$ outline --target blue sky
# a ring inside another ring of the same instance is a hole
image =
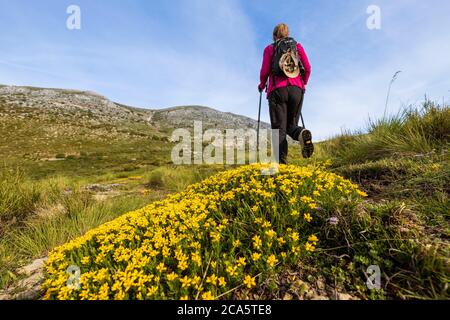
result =
[[[143,0],[68,0],[0,0],[0,84],[82,89],[99,92],[114,101],[138,107],[159,108],[181,105],[206,105],[217,109],[256,117],[258,98],[257,88],[263,48],[270,42],[272,29],[278,22],[285,22],[290,26],[292,35],[302,43],[310,59],[313,70],[304,106],[305,120],[317,138],[322,139],[338,133],[343,129],[357,129],[364,126],[369,117],[379,117],[383,114],[387,89],[391,77],[398,69],[403,71],[393,86],[389,107],[389,112],[396,112],[402,105],[420,103],[426,93],[432,100],[450,99],[450,34],[450,1],[386,0],[353,0],[349,1],[317,0],[304,1],[218,0],[155,1]],[[81,30],[70,31],[66,27],[67,7],[73,4],[81,8]],[[370,30],[366,27],[367,7],[373,3],[381,8],[381,30]],[[267,102],[264,103],[263,118],[268,121]]]

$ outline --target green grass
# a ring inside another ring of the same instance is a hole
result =
[[[377,160],[398,155],[425,154],[432,152],[438,153],[449,148],[450,142],[450,107],[437,105],[432,102],[426,101],[422,108],[412,107],[405,108],[396,115],[386,117],[379,120],[370,120],[367,127],[363,132],[345,133],[317,145],[317,153],[319,158],[331,157],[334,163],[345,165],[365,162],[371,160]]]
[[[215,166],[171,166],[161,167],[149,172],[146,176],[147,181],[147,187],[168,190],[172,192],[179,192],[184,190],[188,186],[204,179],[211,175],[224,169],[224,167],[219,165]]]
[[[369,264],[377,264],[382,268],[384,288],[382,292],[373,292],[371,298],[432,299],[448,299],[450,295],[449,289],[450,273],[448,268],[450,245],[448,240],[450,235],[450,200],[450,158],[448,152],[450,141],[450,108],[427,101],[422,108],[406,108],[396,115],[375,121],[369,121],[367,128],[353,133],[347,132],[318,144],[315,157],[308,161],[296,158],[291,161],[301,164],[332,159],[331,170],[359,184],[369,195],[368,203],[360,208],[359,215],[338,213],[341,223],[324,231],[330,240],[323,255],[315,264],[319,273],[350,290],[361,290],[360,271]]]
[[[0,173],[0,179],[2,182],[0,185],[0,220],[4,224],[12,220],[16,223],[19,223],[34,213],[40,207],[50,206],[61,198],[61,193],[64,187],[70,187],[70,182],[66,179],[62,177],[55,177],[41,181],[33,181],[27,177],[21,169],[11,170],[4,168]],[[2,230],[0,228],[0,235]]]

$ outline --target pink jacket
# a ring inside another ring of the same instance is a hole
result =
[[[296,78],[290,78],[283,76],[281,77],[277,76],[273,77],[271,74],[271,67],[272,61],[274,54],[274,48],[273,44],[266,47],[264,51],[263,61],[260,76],[260,83],[259,88],[264,88],[269,78],[268,94],[274,90],[281,87],[285,87],[290,85],[299,87],[305,89],[309,79],[311,72],[311,67],[307,56],[302,46],[298,42],[297,46],[298,54],[299,58],[303,64],[305,69],[305,74]],[[275,85],[273,82],[273,78],[275,78]]]

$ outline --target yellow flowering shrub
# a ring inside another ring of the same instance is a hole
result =
[[[264,277],[285,267],[294,265],[313,252],[320,243],[314,232],[315,217],[333,209],[333,204],[340,199],[358,200],[362,193],[355,184],[320,167],[302,167],[281,165],[277,174],[272,176],[261,175],[261,171],[268,165],[255,164],[220,173],[200,183],[191,186],[185,191],[136,211],[126,214],[87,233],[83,236],[53,250],[46,265],[45,299],[206,299],[231,298],[233,289],[240,288],[248,290],[263,281]],[[79,267],[79,282],[67,269],[71,266]]]

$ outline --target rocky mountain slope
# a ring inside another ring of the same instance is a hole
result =
[[[94,92],[86,91],[55,89],[45,89],[29,87],[0,86],[0,113],[3,117],[13,113],[22,119],[28,116],[44,118],[51,114],[60,118],[68,118],[72,121],[86,121],[91,124],[110,123],[117,123],[125,121],[130,121],[139,123],[145,122],[152,126],[160,128],[191,126],[194,121],[203,121],[205,127],[232,128],[256,128],[257,121],[244,116],[219,111],[208,107],[196,106],[185,106],[156,110],[136,108],[112,102],[105,97]],[[262,127],[269,127],[264,122]]]
[[[257,121],[247,117],[229,113],[221,112],[208,107],[196,106],[183,106],[158,110],[152,110],[148,111],[150,124],[151,123],[157,126],[171,126],[175,128],[186,126],[191,127],[195,121],[201,121],[204,128],[222,128],[235,129],[242,128],[257,128]],[[262,123],[261,127],[265,128],[269,128],[269,124]]]
[[[126,170],[149,165],[158,165],[170,163],[170,135],[175,128],[191,128],[195,121],[202,120],[204,129],[213,128],[223,129],[232,128],[256,128],[257,121],[243,116],[218,111],[210,108],[197,106],[188,106],[157,110],[136,108],[112,102],[107,98],[96,93],[87,91],[8,86],[0,86],[0,152],[7,166],[31,167],[35,172],[38,167],[43,175],[70,171],[79,172],[92,172],[97,170],[114,171]],[[261,127],[269,127],[263,123]]]

